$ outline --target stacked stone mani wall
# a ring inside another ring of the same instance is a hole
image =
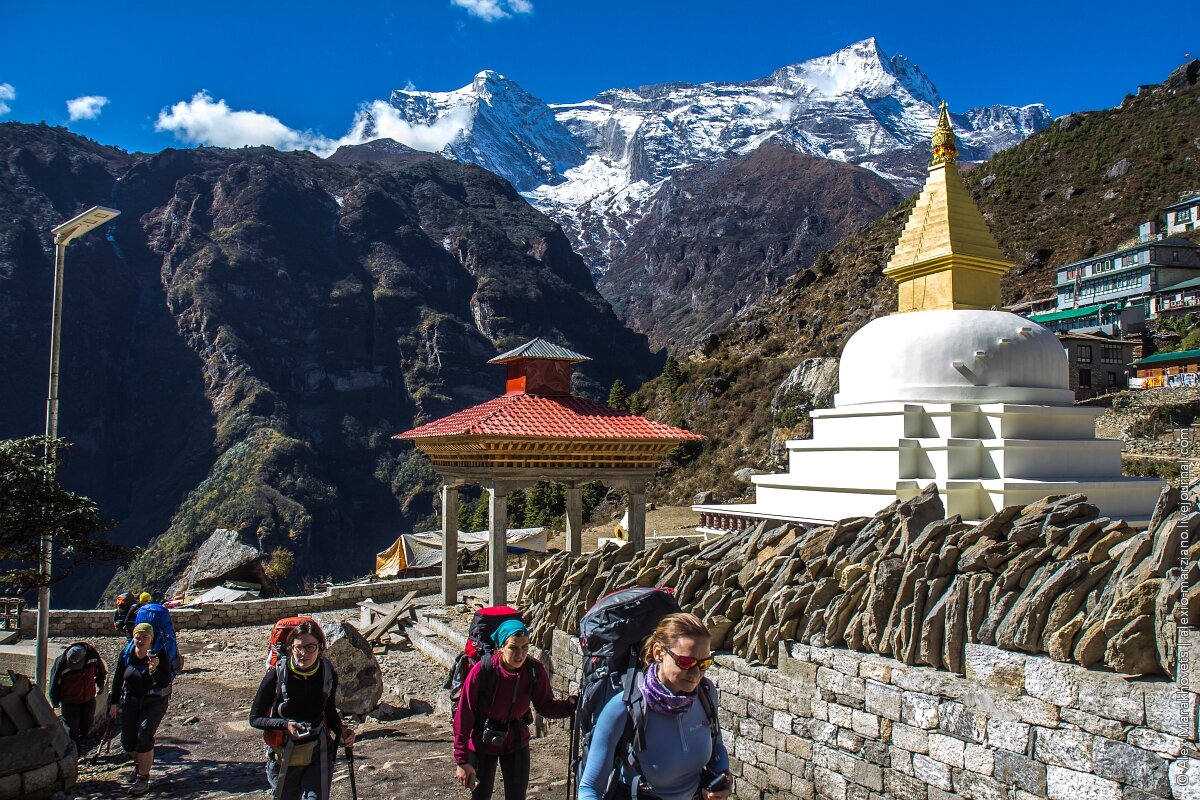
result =
[[[966,644],[981,644],[1134,675],[1175,675],[1177,630],[1200,623],[1186,614],[1188,606],[1200,602],[1200,514],[1191,514],[1174,488],[1163,491],[1147,530],[1105,517],[1080,494],[1051,496],[1029,505],[1005,507],[977,524],[945,516],[935,487],[875,514],[813,528],[787,524],[770,527],[766,523],[707,542],[668,539],[643,552],[628,544],[577,557],[561,552],[532,571],[528,622],[534,643],[546,648],[552,629],[574,630],[580,617],[601,595],[630,586],[674,587],[680,607],[705,619],[714,645],[762,666],[774,664],[780,641],[845,648],[964,674]]]
[[[351,608],[357,603],[369,598],[379,603],[398,600],[414,590],[421,594],[440,592],[441,577],[388,580],[332,586],[320,594],[204,604],[197,607],[171,608],[173,624],[178,629],[206,629],[258,624],[270,624],[285,616],[316,613]],[[95,636],[112,634],[112,610],[51,610],[49,626],[51,636]],[[458,576],[459,589],[473,589],[487,586],[488,573],[465,573]],[[21,634],[26,637],[34,637],[36,630],[36,612],[26,610],[21,616]],[[511,581],[520,579],[520,570],[510,570],[507,577]]]
[[[736,797],[742,800],[797,798],[801,800],[1034,800],[1139,800],[1200,797],[1200,761],[1193,762],[1197,737],[1197,695],[1172,680],[1137,680],[984,645],[966,645],[964,675],[846,650],[786,643],[780,646],[777,667],[753,666],[737,656],[720,655],[708,674],[718,686],[721,730],[737,778]],[[545,654],[557,692],[576,692],[583,660],[577,638],[554,630],[550,652]]]

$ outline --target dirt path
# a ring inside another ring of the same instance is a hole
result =
[[[263,746],[260,733],[247,725],[249,707],[263,673],[262,658],[270,625],[202,631],[179,631],[179,641],[187,666],[176,682],[167,715],[158,733],[150,796],[200,800],[270,797],[263,769]],[[454,781],[450,721],[439,714],[405,712],[396,720],[369,719],[355,727],[360,741],[355,748],[357,794],[364,800],[412,800],[416,798],[469,797]],[[444,675],[443,667],[415,651],[394,651],[378,658],[384,674],[384,703],[407,708],[411,699],[418,708],[433,706]],[[565,790],[567,734],[557,731],[532,743],[530,797],[560,796]],[[132,764],[120,750],[118,737],[111,754],[81,765],[76,800],[121,798]],[[339,751],[331,799],[351,798],[344,751]],[[94,642],[110,664],[114,663],[124,638],[111,637]],[[52,641],[52,653],[71,642],[64,639]]]

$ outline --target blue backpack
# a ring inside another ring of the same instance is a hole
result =
[[[176,636],[169,610],[159,603],[150,603],[140,607],[136,615],[134,624],[149,623],[154,629],[154,645],[156,649],[160,647],[164,648],[166,653],[172,664],[173,672],[177,672],[181,666],[181,661],[178,650]]]

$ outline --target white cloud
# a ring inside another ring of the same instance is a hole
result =
[[[431,152],[439,151],[466,127],[470,119],[470,109],[464,106],[454,109],[430,125],[412,125],[401,117],[398,110],[384,101],[377,100],[361,109],[348,133],[339,140],[338,144],[357,144],[380,138],[390,138],[415,149]]]
[[[190,100],[178,102],[159,113],[155,126],[156,131],[173,133],[178,140],[188,143],[234,148],[246,146],[266,145],[281,150],[309,150],[326,157],[342,145],[354,145],[381,138],[391,138],[415,149],[432,152],[439,151],[470,123],[470,110],[465,107],[451,111],[430,125],[413,125],[402,118],[398,110],[382,100],[376,100],[360,108],[348,132],[340,138],[332,139],[313,132],[292,129],[274,117],[260,112],[232,110],[223,99],[215,101],[207,92],[201,91]]]
[[[315,133],[297,131],[288,127],[273,116],[254,111],[238,111],[230,109],[224,100],[214,101],[206,91],[200,91],[189,101],[181,101],[159,112],[154,128],[161,132],[171,132],[181,141],[193,144],[203,144],[234,148],[250,145],[267,145],[280,150],[308,149],[319,152],[333,149],[334,142]]]
[[[533,6],[531,0],[452,0],[452,4],[464,9],[471,15],[488,22],[492,22],[508,17],[513,13],[518,14],[529,14],[533,12]]]
[[[103,96],[83,96],[66,101],[70,121],[95,119],[99,116],[103,107],[109,103],[108,98]]]
[[[7,102],[14,100],[16,96],[15,88],[10,84],[6,83],[0,83],[0,115],[8,113],[11,109]]]

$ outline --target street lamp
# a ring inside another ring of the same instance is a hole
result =
[[[55,265],[52,312],[49,383],[46,416],[46,462],[53,469],[55,455],[52,442],[58,437],[58,393],[63,285],[66,247],[74,239],[118,216],[121,212],[105,207],[95,206],[50,230],[54,237]],[[35,682],[45,693],[50,689],[46,681],[46,661],[48,656],[49,604],[53,533],[47,532],[41,537],[37,629],[35,661]]]

